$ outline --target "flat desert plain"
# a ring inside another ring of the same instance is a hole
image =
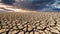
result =
[[[60,12],[0,12],[0,34],[60,34]]]

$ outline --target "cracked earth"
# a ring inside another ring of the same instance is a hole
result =
[[[40,13],[36,12],[31,12],[33,13],[29,12],[24,12],[26,13],[20,12],[0,12],[0,34],[60,34],[60,13],[56,12],[38,12]]]

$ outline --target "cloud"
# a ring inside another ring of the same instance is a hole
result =
[[[12,4],[16,3],[15,6],[22,9],[33,10],[39,10],[44,11],[53,10],[60,9],[60,4],[57,3],[60,3],[60,1],[58,0],[35,0],[37,1],[33,0],[24,1],[26,0],[22,1],[24,0],[20,1],[22,0],[17,1],[19,0],[15,1],[17,0],[1,0],[4,2],[2,3],[8,4]]]

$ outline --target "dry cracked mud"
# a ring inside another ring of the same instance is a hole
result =
[[[20,12],[0,12],[0,34],[60,34],[60,13],[56,12],[38,12],[40,13],[36,12],[29,12],[31,13],[25,12],[26,13]]]

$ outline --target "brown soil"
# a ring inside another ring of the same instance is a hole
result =
[[[24,12],[26,13],[22,12],[0,12],[0,34],[60,34],[60,13],[56,12],[38,12],[40,13],[36,12]]]

